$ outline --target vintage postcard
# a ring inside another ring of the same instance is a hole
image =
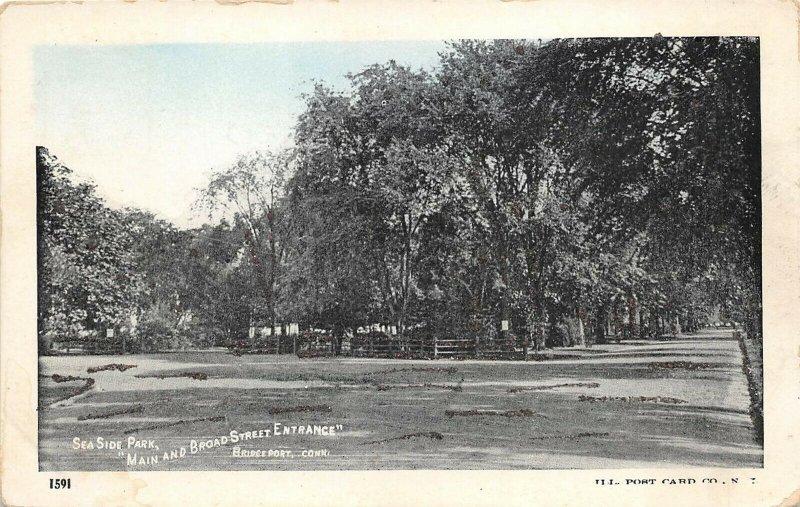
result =
[[[7,505],[661,505],[800,505],[796,463],[798,415],[797,260],[799,10],[790,3],[753,0],[746,2],[671,3],[333,2],[287,4],[152,3],[8,4],[0,16],[2,64],[2,497]]]

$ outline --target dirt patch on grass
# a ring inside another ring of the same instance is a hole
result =
[[[408,368],[394,368],[386,370],[381,370],[372,372],[364,373],[363,376],[367,376],[387,374],[403,372],[427,372],[444,373],[453,374],[458,372],[458,368],[454,367],[412,367]]]
[[[689,403],[685,400],[671,397],[653,396],[650,397],[646,396],[606,396],[598,397],[583,395],[578,396],[579,401],[600,402],[649,402],[656,403],[679,404],[684,404]]]
[[[500,411],[502,410],[484,410],[473,409],[469,410],[446,410],[445,413],[448,417],[463,416],[491,416],[514,417],[531,417],[536,416],[545,417],[539,414],[536,414],[532,411],[528,409],[512,410]]]
[[[305,406],[287,407],[281,407],[271,408],[268,412],[272,415],[291,413],[306,412],[331,412],[332,408],[328,405],[303,405]]]
[[[95,419],[106,419],[112,417],[121,415],[134,414],[138,414],[144,412],[144,407],[140,405],[135,406],[119,410],[103,413],[93,414],[89,414],[78,416],[79,421]]]
[[[423,432],[413,433],[391,438],[363,443],[362,445],[367,445],[382,444],[394,441],[407,440],[415,438],[427,438],[435,440],[443,440],[444,436],[440,433],[431,431],[433,432]]]
[[[727,377],[721,376],[696,376],[692,378],[695,380],[700,380],[719,381],[728,381]]]
[[[704,362],[675,361],[671,362],[654,362],[648,363],[648,368],[653,369],[671,369],[669,370],[677,369],[694,371],[692,370],[710,369],[719,366],[714,364]]]
[[[208,374],[201,372],[182,372],[180,373],[165,374],[155,375],[136,375],[136,378],[155,378],[159,379],[176,378],[190,378],[196,380],[208,380]]]
[[[83,381],[84,385],[81,386],[68,394],[57,399],[50,404],[51,405],[65,401],[76,396],[78,396],[92,389],[95,383],[94,379],[86,377],[78,377],[69,375],[65,376],[57,374],[53,374],[50,378],[56,383],[60,383],[78,381]]]
[[[582,382],[578,382],[576,383],[566,383],[550,385],[535,386],[531,387],[512,388],[507,391],[509,393],[516,393],[526,391],[534,391],[551,390],[556,388],[567,387],[574,387],[595,388],[599,388],[599,383],[593,382],[584,383]]]
[[[421,388],[428,389],[432,388],[450,390],[456,392],[460,392],[464,389],[459,385],[450,385],[426,383],[421,384],[395,385],[390,385],[380,384],[376,385],[377,391],[388,391],[394,389],[406,389]]]
[[[593,432],[585,432],[581,433],[578,433],[562,435],[546,435],[529,438],[534,441],[540,440],[563,439],[573,440],[581,438],[592,437],[605,437],[609,436],[609,433]]]
[[[91,374],[94,373],[101,372],[99,371],[116,370],[122,372],[137,366],[133,365],[114,363],[104,365],[95,367],[91,367],[87,369],[87,373]]]
[[[262,378],[265,380],[272,380],[276,382],[312,382],[317,381],[333,383],[337,383],[356,384],[360,383],[367,384],[372,380],[358,378],[357,374],[352,376],[323,373],[314,374],[298,373],[279,373]]]
[[[142,431],[147,431],[171,427],[196,423],[201,422],[221,422],[226,420],[225,416],[215,416],[188,420],[181,420],[169,423],[158,424],[140,428],[135,428],[126,430],[122,433],[127,434],[136,433]]]
[[[562,360],[579,360],[583,358],[582,354],[574,353],[551,353],[547,354],[535,353],[530,353],[527,358],[527,360],[541,362],[541,361]]]

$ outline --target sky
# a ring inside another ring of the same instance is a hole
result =
[[[369,64],[393,61],[416,68],[434,69],[445,43],[438,41],[361,41],[357,42],[305,42],[250,44],[190,44],[103,46],[39,46],[34,53],[34,71],[37,144],[45,147],[75,173],[76,179],[94,181],[100,196],[112,207],[131,206],[146,209],[182,228],[200,225],[206,217],[191,210],[198,189],[206,184],[212,169],[224,169],[240,154],[255,150],[290,146],[293,126],[304,105],[302,94],[312,91],[314,82],[322,81],[338,89],[347,89],[345,74],[357,72]]]

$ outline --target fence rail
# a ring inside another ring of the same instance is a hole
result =
[[[436,337],[432,336],[420,337],[409,337],[389,336],[381,333],[367,334],[359,334],[339,340],[330,335],[322,334],[302,333],[298,335],[285,335],[259,338],[252,340],[243,340],[231,344],[228,348],[233,354],[296,354],[301,357],[329,357],[333,356],[420,359],[452,358],[456,359],[473,358],[496,359],[523,359],[528,357],[529,344],[513,339],[498,339],[480,342],[472,338]],[[125,347],[121,341],[111,343],[95,340],[82,340],[74,342],[60,344],[62,348],[70,347],[74,350],[90,354],[119,354],[132,351],[130,347]]]
[[[474,338],[402,337],[381,335],[356,335],[342,339],[340,344],[331,336],[297,340],[296,353],[302,357],[310,357],[339,355],[353,357],[412,358],[430,359],[441,358],[469,358],[522,359],[527,356],[529,345],[516,340],[494,340],[484,343],[478,343]]]

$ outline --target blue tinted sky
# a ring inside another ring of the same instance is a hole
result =
[[[443,42],[324,42],[300,43],[173,45],[38,47],[34,54],[35,102],[39,145],[45,145],[80,177],[94,180],[101,195],[113,206],[131,205],[148,209],[180,226],[200,223],[202,217],[192,218],[190,208],[197,187],[203,187],[212,168],[221,168],[233,161],[239,152],[291,145],[291,132],[296,118],[304,106],[301,94],[311,91],[314,81],[323,81],[343,90],[347,85],[344,74],[357,71],[370,64],[393,60],[417,68],[433,69],[444,46]]]

